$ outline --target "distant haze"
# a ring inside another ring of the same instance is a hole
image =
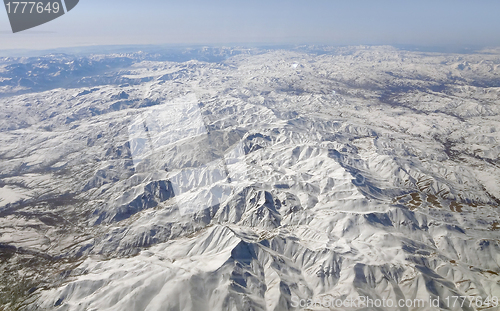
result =
[[[0,49],[47,49],[72,46],[140,44],[231,44],[254,43],[277,44],[322,44],[345,45],[374,44],[437,46],[500,46],[500,1],[430,1],[426,0],[412,1],[372,1],[294,0],[290,1],[252,0],[210,1],[190,0],[174,1],[156,0],[142,1],[120,0],[81,0],[78,6],[67,14],[53,21],[22,33],[12,34],[5,9],[0,10]]]

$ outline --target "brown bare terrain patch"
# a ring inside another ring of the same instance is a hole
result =
[[[432,186],[433,180],[431,178],[427,178],[422,180],[417,181],[416,186],[418,187],[419,191],[423,192]]]
[[[487,273],[493,274],[498,276],[499,274],[497,272],[490,270],[484,271]]]
[[[462,205],[458,203],[455,201],[451,201],[450,204],[450,210],[456,212],[462,212]]]
[[[422,206],[422,199],[420,193],[416,192],[412,192],[414,193],[407,194],[394,198],[392,202],[397,203],[403,204],[409,207],[409,209],[413,211],[414,210]]]
[[[491,226],[490,230],[493,231],[500,230],[500,223],[497,221],[495,221]]]
[[[442,208],[442,206],[439,201],[439,200],[435,195],[429,194],[427,196],[427,202],[431,204],[433,206],[437,208]]]
[[[419,193],[413,192],[415,193],[411,193],[410,195],[412,199],[407,203],[410,205],[410,209],[413,210],[421,206],[422,202],[422,201],[421,197]]]

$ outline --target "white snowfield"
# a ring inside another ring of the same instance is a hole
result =
[[[145,59],[143,53],[127,55],[134,64],[111,73],[95,73],[76,82],[93,81],[91,87],[61,88],[11,95],[19,86],[6,87],[0,102],[0,298],[5,310],[185,311],[192,310],[372,310],[364,306],[342,308],[295,305],[294,300],[347,299],[424,300],[425,306],[381,307],[376,310],[499,310],[491,301],[500,296],[500,51],[492,50],[470,54],[445,54],[402,51],[391,47],[354,47],[316,52],[304,50],[273,50],[239,54],[220,62],[170,62]],[[97,61],[118,56],[92,56]],[[438,298],[438,309],[427,303]]]

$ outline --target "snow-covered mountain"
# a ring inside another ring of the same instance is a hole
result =
[[[498,309],[492,304],[475,303],[500,297],[500,51],[491,50],[468,54],[414,53],[389,47],[348,47],[344,48],[307,48],[287,50],[204,49],[182,55],[216,55],[206,60],[172,61],[172,55],[140,53],[83,56],[53,55],[36,58],[2,58],[0,74],[0,310],[298,310],[306,299],[372,299],[425,301],[425,306],[380,307],[376,310],[467,310]],[[316,304],[310,310],[329,310]],[[367,310],[366,306],[356,305],[352,310]]]

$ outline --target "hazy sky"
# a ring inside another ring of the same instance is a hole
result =
[[[42,49],[70,46],[114,44],[212,44],[263,43],[279,44],[314,43],[341,45],[374,44],[450,45],[457,46],[467,45],[500,46],[500,0],[478,0],[474,1],[448,0],[444,1],[410,0],[348,0],[344,1],[326,0],[292,0],[288,1],[258,0],[203,1],[195,0],[168,1],[162,0],[137,1],[127,0],[80,0],[78,6],[62,17],[28,31],[12,34],[5,9],[0,11],[0,50],[25,48]]]

